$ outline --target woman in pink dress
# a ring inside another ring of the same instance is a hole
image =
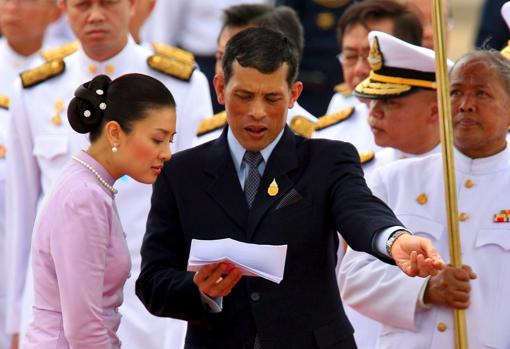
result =
[[[123,175],[127,175],[142,183],[154,183],[164,163],[171,158],[170,144],[175,133],[176,121],[174,99],[166,87],[156,79],[140,74],[128,74],[111,81],[106,75],[100,75],[77,89],[68,109],[69,123],[76,132],[89,133],[91,144],[88,150],[75,154],[63,170],[52,191],[45,200],[34,227],[32,250],[35,290],[34,317],[27,333],[25,349],[65,349],[69,348],[86,349],[119,348],[121,344],[116,334],[121,316],[117,311],[123,300],[122,288],[129,275],[131,264],[126,241],[116,209],[114,181]]]

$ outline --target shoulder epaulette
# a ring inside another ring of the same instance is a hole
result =
[[[10,101],[9,97],[2,95],[0,95],[0,108],[8,110],[9,108]]]
[[[339,84],[334,87],[335,92],[339,93],[340,94],[345,97],[348,97],[352,95],[352,91],[345,82],[340,84]]]
[[[150,68],[183,81],[189,81],[195,68],[195,64],[191,64],[187,63],[159,54],[154,54],[148,58],[147,62]]]
[[[201,136],[219,129],[223,128],[227,123],[227,119],[226,110],[216,114],[201,121],[197,130],[197,136]]]
[[[290,127],[292,131],[301,136],[307,138],[311,138],[315,130],[315,126],[316,122],[310,120],[303,116],[299,115],[293,117],[290,123]]]
[[[60,59],[61,60],[55,60],[45,63],[40,66],[21,73],[20,75],[23,87],[26,88],[32,87],[40,83],[57,76],[63,73],[65,69],[65,65],[64,61]]]
[[[509,40],[506,47],[505,47],[499,52],[508,60],[510,60],[510,40]]]
[[[58,59],[62,59],[72,54],[78,50],[79,46],[79,42],[78,41],[75,41],[68,43],[58,47],[45,50],[42,50],[40,53],[41,55],[47,62],[50,61]]]
[[[360,162],[362,165],[370,162],[375,159],[375,153],[372,151],[359,152]]]
[[[330,8],[332,9],[339,8],[346,5],[349,2],[346,0],[312,0],[316,3],[324,7]]]
[[[325,115],[319,118],[316,124],[315,130],[321,130],[339,123],[349,118],[353,113],[355,109],[354,106],[345,109],[339,112]]]
[[[152,45],[155,53],[170,58],[186,63],[193,65],[195,65],[195,58],[194,54],[188,51],[182,49],[158,42],[154,42]]]

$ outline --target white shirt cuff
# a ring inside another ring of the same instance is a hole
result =
[[[204,293],[200,292],[201,298],[204,305],[206,309],[209,313],[218,313],[222,311],[222,309],[223,297],[221,297],[211,298],[204,294]]]
[[[432,308],[432,304],[428,304],[424,302],[424,295],[428,284],[430,279],[430,276],[428,276],[423,283],[418,296],[417,305],[417,309],[418,311],[427,310]]]
[[[407,229],[401,226],[391,226],[377,233],[377,235],[375,238],[375,250],[380,254],[387,257],[391,257],[388,254],[386,250],[386,243],[393,233],[399,230],[403,230],[408,231]]]

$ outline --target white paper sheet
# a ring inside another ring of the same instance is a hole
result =
[[[237,266],[245,276],[259,276],[279,284],[283,278],[287,249],[287,245],[262,245],[240,242],[229,238],[224,239],[212,240],[192,240],[187,271],[196,271],[202,266],[207,264],[223,262],[229,262]]]

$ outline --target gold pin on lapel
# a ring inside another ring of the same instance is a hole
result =
[[[273,180],[270,184],[267,191],[268,195],[273,197],[277,195],[279,191],[278,185],[275,179],[273,179]]]

